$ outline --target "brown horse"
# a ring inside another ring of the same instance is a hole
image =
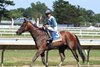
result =
[[[45,51],[48,50],[47,41],[45,33],[43,29],[38,27],[34,24],[33,25],[30,21],[24,20],[23,24],[21,26],[16,33],[19,35],[20,35],[25,32],[28,31],[30,33],[34,40],[36,45],[37,50],[35,55],[32,60],[32,64],[29,66],[32,67],[33,62],[37,59],[40,54],[41,56],[41,58],[44,65],[48,66],[48,64],[46,64],[45,59]],[[53,42],[52,43],[51,49],[52,48],[58,47],[57,48],[59,49],[59,53],[61,58],[61,61],[59,65],[60,67],[63,62],[65,58],[65,56],[64,52],[67,47],[70,49],[74,56],[78,64],[78,67],[79,67],[79,59],[76,51],[78,48],[78,51],[84,63],[85,59],[85,57],[82,51],[80,43],[76,35],[73,34],[68,31],[61,31],[60,33],[62,37],[62,40],[61,41]]]

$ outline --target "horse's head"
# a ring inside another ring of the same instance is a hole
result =
[[[24,21],[20,28],[15,32],[17,33],[15,34],[20,35],[25,32],[28,31],[28,25],[29,21],[26,19],[24,19]]]

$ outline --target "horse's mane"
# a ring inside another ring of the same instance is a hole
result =
[[[39,30],[43,31],[44,29],[37,26],[35,22],[34,24],[30,21],[29,21],[34,27],[39,29]]]
[[[39,30],[44,31],[44,29],[37,26],[35,21],[34,25],[31,20],[26,18],[24,18],[24,23],[26,21],[33,25],[33,26]]]

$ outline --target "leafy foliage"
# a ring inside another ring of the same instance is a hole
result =
[[[19,8],[17,9],[11,10],[10,13],[10,17],[15,19],[23,16],[23,13],[24,9],[23,8]]]
[[[13,1],[7,0],[0,0],[0,9],[4,9],[5,8],[9,5],[14,5]]]
[[[61,24],[66,23],[72,23],[76,26],[80,26],[81,24],[86,25],[87,24],[96,22],[95,15],[95,13],[91,10],[87,10],[84,8],[80,8],[80,6],[79,5],[75,6],[76,5],[72,5],[67,1],[62,0],[58,0],[54,2],[53,6],[54,14],[57,19],[58,23],[63,23]]]
[[[0,22],[3,16],[5,17],[9,17],[8,14],[9,11],[7,10],[6,9],[7,6],[10,5],[14,5],[13,1],[7,0],[0,0]]]
[[[34,3],[31,3],[31,6],[25,9],[24,8],[20,8],[12,10],[10,12],[11,17],[15,19],[20,17],[33,18],[36,20],[36,18],[40,17],[42,17],[40,16],[45,17],[45,14],[44,13],[47,8],[47,7],[44,3],[38,2]]]
[[[100,14],[96,14],[91,10],[87,10],[84,8],[82,8],[78,5],[73,5],[68,2],[69,1],[61,0],[57,0],[53,2],[53,14],[56,18],[58,23],[63,24],[67,24],[65,23],[70,24],[74,24],[76,26],[81,26],[86,25],[91,23],[92,24],[97,24],[95,23],[100,22]],[[45,15],[45,10],[49,9],[48,8],[45,4],[46,3],[42,3],[39,1],[35,3],[31,3],[30,7],[26,8],[27,9],[22,8],[14,9],[9,11],[5,9],[8,5],[14,5],[13,1],[5,0],[0,0],[0,17],[4,17],[4,19],[14,18],[15,19],[21,17],[33,18],[34,16],[34,18],[41,17],[43,18],[43,23],[45,20],[44,21]]]
[[[55,1],[53,6],[54,10],[54,14],[57,19],[59,23],[70,23],[77,22],[78,15],[78,11],[77,7],[74,6],[70,4],[69,3],[68,1],[60,0],[56,1]]]
[[[47,7],[44,3],[38,2],[37,1],[35,5],[35,3],[31,3],[31,7],[27,8],[24,13],[24,16],[27,17],[32,17],[36,18],[42,16],[44,16],[44,13],[47,8]]]

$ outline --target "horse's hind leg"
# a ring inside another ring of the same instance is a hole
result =
[[[65,48],[59,48],[59,53],[61,60],[61,61],[58,66],[59,67],[60,67],[65,59],[65,53],[64,55]]]
[[[77,53],[76,50],[71,50],[71,51],[73,54],[75,59],[76,59],[78,66],[79,67],[80,67],[79,58]]]

